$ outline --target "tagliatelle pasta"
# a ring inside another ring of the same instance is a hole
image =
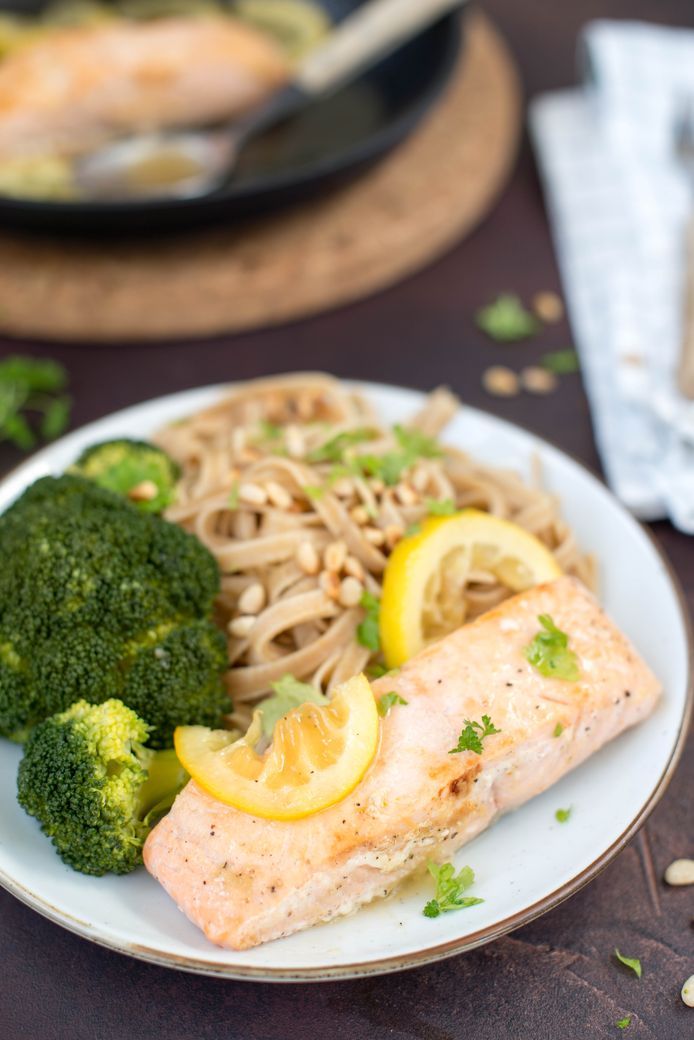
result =
[[[379,598],[383,571],[393,545],[434,509],[474,507],[513,521],[535,535],[551,550],[562,570],[595,587],[595,562],[582,552],[553,495],[522,480],[516,473],[482,464],[458,449],[433,443],[460,405],[456,398],[443,388],[430,394],[423,408],[399,429],[385,428],[365,398],[326,374],[298,374],[242,383],[216,405],[160,431],[156,439],[183,467],[177,502],[165,515],[197,535],[216,557],[223,575],[217,618],[229,633],[228,688],[241,723],[251,717],[241,706],[257,702],[286,672],[328,690],[373,663],[378,653],[358,639],[358,627],[365,614],[359,602],[364,591]],[[464,618],[470,621],[511,594],[493,572],[471,567],[460,590]],[[243,602],[252,603],[253,611],[242,611]]]

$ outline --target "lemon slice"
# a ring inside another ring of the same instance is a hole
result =
[[[561,575],[561,570],[551,552],[534,536],[515,524],[474,509],[468,509],[448,517],[434,517],[424,521],[419,532],[400,541],[391,555],[385,568],[380,613],[380,631],[381,645],[388,668],[398,667],[417,653],[424,645],[453,631],[465,622],[462,589],[470,572],[482,570],[491,573],[513,592],[519,592],[541,582],[554,580]]]
[[[328,704],[306,703],[292,710],[275,724],[272,744],[261,754],[256,747],[262,734],[260,709],[255,712],[253,722],[244,738],[234,740],[233,734],[200,726],[179,726],[174,733],[175,750],[180,762],[195,781],[211,795],[223,802],[252,815],[277,820],[291,820],[311,815],[341,800],[353,790],[365,773],[377,750],[379,726],[375,699],[367,679],[359,674],[337,688]]]

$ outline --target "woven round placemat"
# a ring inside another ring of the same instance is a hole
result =
[[[502,187],[516,152],[520,123],[521,99],[516,70],[504,43],[488,19],[478,13],[470,18],[466,46],[445,95],[419,130],[373,170],[342,189],[299,208],[238,228],[218,229],[159,240],[94,242],[21,238],[0,234],[0,332],[30,338],[99,342],[201,336],[280,323],[364,297],[407,276],[440,255],[482,218]]]

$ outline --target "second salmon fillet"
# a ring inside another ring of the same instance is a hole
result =
[[[313,816],[285,823],[253,817],[215,800],[191,781],[178,797],[169,815],[151,832],[144,849],[145,864],[187,916],[216,944],[241,950],[352,911],[391,890],[396,883],[430,859],[442,862],[491,824],[495,818],[540,793],[614,737],[651,714],[661,691],[659,681],[578,580],[566,577],[518,595],[420,653],[397,673],[374,682],[374,694],[396,691],[408,704],[393,707],[383,722],[380,749],[362,783],[342,802]],[[527,662],[524,650],[538,632],[540,614],[548,614],[568,637],[582,674],[577,683],[546,678]],[[479,721],[486,713],[500,733],[485,739],[483,752],[450,754],[467,719]]]

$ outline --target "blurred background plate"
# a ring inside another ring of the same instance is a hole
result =
[[[38,201],[0,196],[0,227],[82,234],[158,232],[233,221],[282,207],[338,185],[364,171],[409,135],[441,94],[453,70],[461,42],[463,11],[440,21],[351,84],[250,144],[243,154],[232,183],[214,195],[203,199],[127,202]],[[319,0],[334,22],[343,19],[364,0]],[[16,3],[0,2],[0,11],[40,11],[44,4]]]

